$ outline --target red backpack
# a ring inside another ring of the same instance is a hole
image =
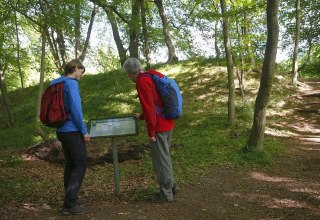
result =
[[[41,121],[45,126],[52,127],[58,127],[64,124],[68,117],[68,112],[65,111],[64,103],[62,93],[63,95],[63,82],[49,86],[42,95],[41,102],[40,116],[39,116]]]

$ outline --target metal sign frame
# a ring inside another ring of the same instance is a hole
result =
[[[112,144],[112,154],[113,162],[114,176],[115,196],[121,196],[120,187],[119,163],[118,160],[117,146],[115,143],[115,137],[135,135],[138,135],[138,126],[137,119],[133,116],[119,116],[117,117],[108,118],[100,119],[91,119],[89,122],[90,127],[89,131],[90,137],[94,138],[101,137],[110,137]]]

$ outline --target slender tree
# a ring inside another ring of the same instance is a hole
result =
[[[161,19],[163,27],[163,32],[165,40],[168,50],[168,58],[167,62],[174,62],[178,61],[178,58],[176,54],[176,50],[170,33],[169,28],[169,23],[164,9],[163,2],[162,0],[154,0],[154,2],[156,5],[158,9]]]
[[[81,41],[81,29],[80,31],[81,25],[81,15],[80,2],[76,2],[75,5],[75,9],[74,24],[75,38],[75,43],[74,48],[75,50],[74,55],[75,53],[75,58],[77,58],[79,57],[79,53]]]
[[[14,14],[15,12],[15,27],[16,33],[17,49],[17,62],[19,74],[20,77],[21,89],[22,100],[24,100],[24,80],[23,73],[21,67],[20,49],[20,44],[19,31],[18,26],[17,13],[15,10]],[[16,6],[17,8],[17,3]]]
[[[221,51],[219,47],[219,41],[220,39],[219,34],[220,36],[219,31],[220,31],[218,27],[221,22],[220,16],[219,15],[218,20],[214,20],[214,43],[215,55],[218,60],[221,56]],[[214,1],[213,2],[213,13],[219,14],[219,2],[216,0]]]
[[[239,64],[236,68],[236,71],[239,85],[240,93],[242,98],[243,104],[245,104],[244,87],[244,71],[245,67],[244,58],[244,48],[242,34],[240,28],[240,26],[238,20],[236,20],[236,24],[238,40],[238,48]],[[235,61],[234,63],[236,63]],[[234,56],[233,57],[234,59]]]
[[[84,45],[83,46],[82,53],[77,57],[81,60],[79,61],[83,61],[85,58],[89,44],[91,36],[93,25],[95,18],[95,17],[98,12],[98,8],[95,4],[94,7],[91,13],[90,20],[87,32],[87,34]]]
[[[295,41],[293,54],[293,58],[292,75],[292,82],[293,84],[297,84],[298,82],[298,53],[299,49],[300,33],[300,10],[301,12],[300,4],[300,0],[296,0],[295,5],[296,12],[295,21],[296,22],[295,27]]]
[[[5,81],[5,72],[6,68],[0,63],[0,89],[2,96],[3,101],[4,111],[6,118],[6,124],[9,128],[10,127],[14,125],[14,119],[11,107],[11,103],[8,94],[7,87]]]
[[[226,14],[227,12],[226,1],[224,0],[220,0],[221,10],[223,18],[223,28],[224,42],[226,57],[227,64],[228,80],[228,87],[229,91],[228,100],[228,122],[230,125],[234,125],[235,121],[235,94],[234,73],[234,65],[231,51],[231,47],[229,38],[228,23],[228,18]]]
[[[124,63],[127,58],[126,51],[126,50],[122,42],[119,29],[118,24],[115,18],[114,14],[109,8],[105,7],[103,7],[103,8],[106,13],[112,28],[113,36],[115,43],[117,47],[118,53],[120,60],[121,65]]]
[[[214,46],[215,50],[216,58],[220,58],[221,54],[221,53],[218,42],[219,41],[218,38],[219,40],[218,34],[219,36],[218,31],[218,22],[215,22],[214,35]]]
[[[253,68],[255,67],[256,63],[254,54],[252,49],[251,40],[249,36],[248,29],[249,23],[248,18],[248,14],[247,10],[244,10],[243,15],[243,19],[242,32],[243,34],[246,39],[245,44],[246,42],[246,49],[249,57],[250,63],[250,67]]]
[[[144,0],[140,0],[141,8],[141,20],[142,24],[143,42],[143,53],[145,57],[147,65],[147,69],[150,69],[150,55],[149,38],[147,25],[146,14],[146,9],[147,11],[146,5],[146,1]]]
[[[278,15],[278,0],[267,0],[267,7],[266,11],[267,15],[267,27],[268,33],[262,72],[258,94],[256,98],[255,108],[253,122],[249,139],[248,140],[247,145],[244,150],[247,151],[253,150],[262,151],[263,147],[264,134],[266,121],[266,114],[267,106],[269,101],[272,85],[272,80],[274,76],[275,66],[275,61],[277,52],[278,38],[279,34]]]
[[[45,72],[45,63],[46,45],[46,31],[47,29],[44,24],[41,37],[42,41],[41,46],[41,54],[40,73],[39,86],[37,103],[36,118],[36,122],[35,131],[43,140],[47,140],[48,139],[48,135],[45,132],[41,127],[40,121],[39,118],[40,113],[41,97],[43,92],[43,88]]]
[[[130,42],[129,49],[130,57],[140,58],[139,57],[139,40],[138,35],[139,37],[140,21],[140,0],[132,0],[132,15],[130,23]]]
[[[1,27],[0,36],[0,89],[3,109],[5,114],[6,122],[6,126],[10,127],[14,125],[14,119],[11,107],[11,102],[8,93],[7,85],[6,80],[7,71],[12,64],[13,60],[16,60],[15,53],[13,46],[15,35],[14,30],[15,30],[14,26],[15,22],[14,18],[13,9],[15,7],[10,7],[7,1],[5,1],[0,3],[0,29]]]
[[[118,5],[116,1],[107,2],[100,0],[89,0],[92,2],[102,8],[106,12],[107,16],[112,28],[114,41],[117,47],[120,60],[121,64],[123,64],[127,57],[125,45],[128,37],[129,39],[129,56],[139,58],[139,37],[141,24],[140,19],[141,18],[140,13],[140,0],[131,0],[130,3],[131,15],[121,11],[123,10],[127,12],[129,8],[123,9]],[[127,26],[127,30],[121,33],[122,26]],[[120,35],[123,33],[129,33],[122,36]],[[120,21],[117,20],[118,17]]]
[[[282,35],[286,37],[281,38],[281,46],[286,49],[293,51],[292,56],[292,64],[289,72],[288,73],[292,78],[292,82],[297,81],[298,84],[298,76],[299,72],[308,66],[312,60],[312,51],[317,48],[317,46],[319,43],[320,29],[318,28],[320,21],[320,6],[319,1],[315,1],[299,0],[299,2],[296,0],[292,1],[280,1],[281,5],[281,9],[279,12],[280,24],[284,27]],[[297,61],[294,61],[294,54],[296,50],[297,56]],[[295,68],[297,68],[297,73],[293,73]],[[298,65],[298,59],[302,63]],[[297,48],[296,43],[298,43],[298,47]],[[297,35],[298,33],[299,41]]]

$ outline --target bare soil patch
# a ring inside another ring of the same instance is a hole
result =
[[[60,142],[54,138],[31,147],[22,155],[27,158],[34,159],[38,159],[46,161],[63,166],[64,164],[64,159],[63,150]],[[113,163],[112,154],[112,147],[109,138],[102,138],[100,139],[93,139],[88,145],[88,165],[91,166],[97,165],[101,165],[105,163]],[[148,149],[149,146],[146,144],[130,143],[123,141],[116,143],[118,155],[118,161],[123,162],[129,160],[139,160],[144,151]]]

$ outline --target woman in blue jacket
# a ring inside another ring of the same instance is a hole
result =
[[[85,71],[85,68],[79,60],[73,60],[66,64],[64,71],[64,75],[52,81],[51,85],[61,82],[64,82],[63,91],[63,97],[65,108],[69,113],[67,121],[61,126],[56,129],[57,136],[62,145],[65,157],[64,182],[65,193],[63,213],[65,215],[76,215],[87,213],[86,209],[81,206],[77,203],[79,191],[86,172],[87,164],[87,157],[86,142],[90,142],[90,137],[83,119],[82,107],[78,81],[80,80]]]

